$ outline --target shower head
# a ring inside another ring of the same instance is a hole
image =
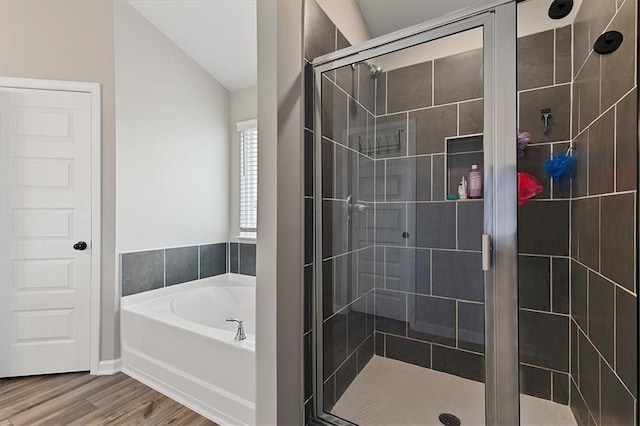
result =
[[[354,63],[350,66],[355,70],[356,66],[360,64],[361,64],[365,65],[369,67],[369,74],[370,78],[375,79],[379,78],[383,72],[383,69],[379,66],[365,61],[361,61],[359,62]]]

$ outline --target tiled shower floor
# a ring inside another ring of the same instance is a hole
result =
[[[444,373],[419,367],[387,358],[375,356],[355,379],[333,409],[333,414],[363,426],[441,425],[438,419],[439,414],[445,412],[454,414],[460,419],[462,425],[484,425],[484,384]],[[538,426],[553,426],[576,425],[570,407],[521,394],[521,425]]]

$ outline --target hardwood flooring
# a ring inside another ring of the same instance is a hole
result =
[[[197,426],[206,425],[215,426],[216,424],[163,395],[122,373],[111,376],[92,376],[87,372],[0,379],[0,426],[75,425],[166,425]]]

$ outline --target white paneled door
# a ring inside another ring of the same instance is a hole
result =
[[[91,201],[92,105],[90,93],[1,87],[0,97],[0,377],[90,370],[91,312],[91,257],[92,205]]]

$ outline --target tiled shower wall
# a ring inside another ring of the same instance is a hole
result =
[[[518,171],[534,175],[542,185],[542,192],[518,209],[519,271],[519,309],[520,388],[522,393],[568,405],[569,399],[569,214],[570,181],[551,182],[543,168],[544,161],[551,158],[552,154],[567,151],[571,137],[571,52],[572,26],[568,26],[518,38],[518,69],[519,131],[531,133],[531,141],[523,157],[518,159]],[[550,109],[552,117],[547,135],[543,131],[542,109]]]
[[[120,267],[121,295],[126,296],[199,279],[220,275],[229,272],[255,276],[255,244],[241,244],[224,242],[222,243],[124,253],[120,254]]]
[[[389,129],[406,129],[397,146],[389,149],[385,138],[376,137],[375,158],[376,229],[375,354],[479,381],[484,381],[484,285],[481,264],[481,237],[483,225],[483,200],[446,201],[447,187],[456,187],[462,176],[451,176],[454,185],[446,185],[445,156],[447,138],[483,133],[482,49],[386,71],[377,81],[376,135]]]
[[[579,424],[614,425],[636,425],[638,347],[637,342],[637,278],[636,274],[637,136],[636,41],[637,2],[632,0],[618,1],[608,0],[584,2],[574,24],[573,98],[572,133],[578,164],[573,186],[570,209],[571,309],[570,346],[571,358],[571,407]],[[624,40],[617,52],[602,56],[590,50],[596,38],[605,30],[618,30],[624,35]]]

